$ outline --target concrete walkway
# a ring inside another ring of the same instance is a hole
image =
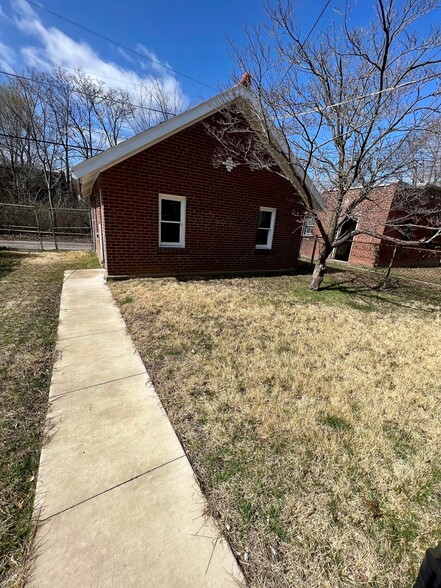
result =
[[[36,511],[39,521],[34,547],[35,556],[30,585],[40,588],[103,587],[193,588],[238,586],[243,582],[240,570],[228,545],[220,536],[213,521],[204,514],[206,505],[189,463],[158,398],[100,270],[66,271],[62,295],[57,348],[58,356],[52,376],[46,442],[42,451],[37,488]]]

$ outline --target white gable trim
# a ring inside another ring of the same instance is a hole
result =
[[[244,104],[248,103],[248,108],[243,108],[246,119],[254,119],[253,111],[259,112],[260,108],[250,90],[238,85],[204,102],[149,129],[91,158],[86,160],[72,168],[72,176],[82,196],[87,197],[91,195],[93,186],[100,173],[149,147],[150,147],[221,110],[234,101],[238,99]],[[295,156],[291,153],[276,128],[272,125],[271,134],[278,146],[285,154],[290,156],[296,177],[291,173],[287,176],[294,180],[294,184],[301,195],[305,192],[299,179],[305,172]],[[324,209],[324,201],[308,176],[305,181],[308,191],[320,207]],[[274,149],[268,149],[275,160],[284,169],[289,166]],[[251,126],[253,121],[249,120]]]
[[[81,180],[81,195],[90,197],[91,190],[96,179],[101,172],[130,157],[141,151],[206,118],[235,100],[240,96],[244,96],[246,89],[238,85],[209,100],[198,105],[118,144],[95,156],[86,160],[72,168],[72,174],[75,180]]]

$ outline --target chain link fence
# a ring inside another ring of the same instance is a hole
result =
[[[92,220],[90,208],[54,208],[42,205],[28,205],[5,203],[0,203],[0,241],[2,246],[13,246],[18,244],[24,248],[45,250],[50,249],[92,249]]]
[[[348,242],[334,250],[327,264],[328,266],[336,269],[347,270],[355,269],[371,273],[375,277],[374,284],[386,287],[406,282],[409,287],[412,283],[417,286],[436,288],[441,291],[441,245],[436,245],[423,247],[395,245],[389,242],[366,238],[362,239],[357,238],[352,242]],[[321,239],[317,236],[303,237],[300,252],[300,260],[309,264],[312,268],[317,260]]]

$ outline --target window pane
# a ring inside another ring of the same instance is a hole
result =
[[[161,222],[161,242],[166,243],[180,243],[180,224]]]
[[[268,243],[269,230],[267,229],[261,229],[259,228],[257,232],[257,236],[256,243],[258,245],[267,245]]]
[[[271,225],[271,222],[272,212],[268,211],[260,211],[259,218],[259,222],[258,227],[261,228],[265,228],[269,229]]]
[[[180,222],[181,218],[181,202],[174,200],[169,200],[161,199],[161,220],[166,221],[176,221]]]
[[[314,233],[315,219],[313,215],[309,215],[305,217],[305,218],[302,235],[305,236],[313,236]]]

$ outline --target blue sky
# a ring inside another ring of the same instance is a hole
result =
[[[260,0],[179,0],[168,0],[162,3],[137,0],[94,0],[76,0],[72,2],[60,2],[56,0],[35,0],[39,4],[69,19],[79,23],[207,84],[210,88],[152,64],[149,60],[130,54],[107,42],[58,18],[28,4],[25,0],[0,0],[0,68],[9,71],[21,71],[25,66],[43,70],[55,64],[71,69],[78,67],[112,85],[129,88],[157,73],[166,76],[170,83],[190,104],[216,93],[214,89],[229,83],[234,67],[229,51],[228,36],[240,45],[244,40],[243,25],[254,26],[268,22]],[[296,12],[301,30],[306,37],[326,1],[299,0]],[[365,24],[371,15],[373,0],[355,0],[353,14],[358,24]],[[332,0],[317,28],[325,26],[342,6],[344,0]]]
[[[235,68],[229,53],[228,36],[239,44],[244,42],[243,25],[253,26],[266,23],[266,16],[260,0],[225,0],[221,1],[181,0],[168,0],[162,3],[137,0],[114,0],[62,2],[58,0],[35,0],[38,4],[71,20],[79,23],[140,52],[146,52],[158,60],[214,88],[227,85]],[[99,38],[29,4],[24,0],[0,0],[0,69],[19,71],[25,66],[45,69],[50,62],[69,68],[80,67],[90,73],[103,78],[110,84],[117,80],[145,78],[156,69],[149,62],[122,50]],[[213,95],[215,91],[181,76],[164,72],[175,77],[180,85],[180,90],[191,102]],[[323,8],[324,2],[301,1],[299,23],[306,34]],[[320,23],[326,24],[338,2],[333,0]]]

